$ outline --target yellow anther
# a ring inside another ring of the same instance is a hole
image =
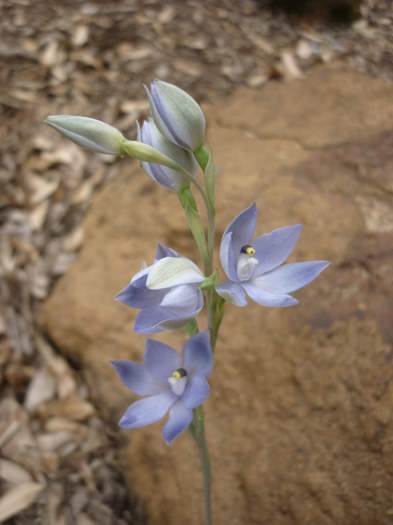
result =
[[[180,368],[176,370],[172,373],[172,378],[176,379],[174,380],[179,380],[187,375],[186,369]]]
[[[255,248],[250,245],[246,245],[241,248],[241,253],[243,253],[251,257],[252,256],[254,256],[256,252]]]

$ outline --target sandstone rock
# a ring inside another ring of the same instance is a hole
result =
[[[393,214],[393,86],[342,69],[340,64],[315,70],[303,81],[285,85],[272,83],[259,91],[242,90],[208,109],[209,134],[219,168],[218,231],[220,236],[228,221],[255,199],[261,210],[259,229],[261,233],[278,226],[300,222],[306,227],[293,257],[297,260],[329,258],[333,266],[309,287],[295,295],[302,301],[297,308],[276,310],[253,306],[243,310],[229,305],[217,348],[212,397],[207,404],[207,429],[214,466],[215,517],[217,525],[331,525],[390,525],[393,513],[391,464],[393,441],[391,363],[393,356],[392,296]],[[114,358],[141,359],[144,339],[130,330],[135,313],[111,300],[145,259],[151,260],[158,240],[189,256],[196,256],[174,195],[152,184],[141,170],[122,160],[122,172],[98,194],[86,223],[86,241],[79,258],[58,285],[43,309],[42,319],[52,339],[72,357],[81,360],[102,411],[113,424],[133,398],[117,382],[108,362]],[[186,434],[170,449],[161,441],[159,425],[135,431],[119,431],[127,440],[124,468],[129,471],[130,486],[145,504],[152,525],[201,524],[201,482],[194,445]],[[159,338],[180,347],[185,334],[173,333]]]

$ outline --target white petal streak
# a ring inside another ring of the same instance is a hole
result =
[[[159,260],[152,266],[148,276],[146,284],[149,289],[161,289],[184,284],[199,283],[203,281],[204,277],[201,271],[193,262],[186,258],[182,257],[166,257]]]

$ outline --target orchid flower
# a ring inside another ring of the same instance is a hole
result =
[[[152,116],[156,125],[169,141],[187,150],[194,151],[203,144],[206,124],[204,115],[200,106],[190,95],[178,87],[169,83],[160,80],[156,80],[151,84],[150,91],[146,88],[150,104]]]
[[[152,119],[147,119],[140,129],[138,125],[138,140],[142,143],[151,146],[168,157],[175,161],[191,175],[195,175],[197,171],[198,167],[191,153],[169,141],[159,130]],[[150,177],[160,185],[175,191],[180,191],[183,186],[189,183],[186,176],[180,172],[159,164],[154,163],[142,162],[142,166]]]
[[[113,361],[112,363],[121,380],[125,386],[144,398],[131,404],[120,420],[119,425],[124,428],[138,428],[158,422],[169,410],[169,418],[163,429],[164,440],[169,444],[192,423],[193,415],[193,409],[201,404],[209,397],[210,389],[207,380],[212,371],[213,359],[209,335],[206,331],[195,335],[186,341],[181,354],[161,342],[149,339],[146,343],[143,365],[130,361]]]
[[[283,264],[292,251],[300,235],[302,228],[300,224],[275,229],[270,233],[260,236],[253,240],[258,212],[256,206],[253,204],[235,218],[224,232],[220,248],[220,257],[222,266],[229,280],[217,286],[216,290],[218,294],[230,302],[238,306],[247,306],[247,295],[258,304],[269,307],[286,307],[296,305],[299,301],[288,294],[303,287],[312,281],[330,264],[326,261],[313,261],[287,264]]]
[[[174,250],[158,245],[155,261],[152,265],[144,268],[135,275],[127,286],[116,296],[117,300],[133,308],[141,309],[136,318],[134,328],[136,332],[151,333],[174,329],[184,326],[188,321],[196,316],[203,307],[203,295],[198,286],[204,279],[202,272],[193,262],[186,258],[180,256]]]

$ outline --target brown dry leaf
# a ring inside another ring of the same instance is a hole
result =
[[[70,198],[70,204],[77,205],[81,204],[89,200],[92,194],[94,187],[91,179],[86,179],[73,193]]]
[[[290,51],[285,51],[281,53],[281,60],[278,66],[281,72],[285,79],[290,80],[298,79],[302,79],[304,76],[297,64],[293,53]]]
[[[122,102],[120,106],[120,110],[125,113],[130,113],[135,114],[138,118],[140,114],[141,114],[148,111],[149,107],[149,105],[148,101],[144,100],[126,100]]]
[[[1,523],[29,507],[33,503],[36,501],[44,488],[44,485],[30,482],[25,482],[13,488],[6,493],[4,495],[0,500],[0,523]]]
[[[95,523],[89,518],[87,514],[81,513],[77,515],[77,522],[76,520],[77,525],[95,525]]]
[[[29,219],[30,225],[33,231],[39,231],[43,226],[48,213],[49,207],[49,200],[45,200],[33,208],[29,215]]]
[[[176,9],[172,6],[165,6],[159,14],[158,17],[158,22],[162,24],[166,24],[172,21],[173,19],[176,15]]]
[[[296,47],[296,55],[303,60],[308,60],[314,55],[315,51],[314,51],[313,47],[309,41],[304,39],[300,39]]]
[[[57,417],[51,417],[45,424],[45,429],[49,432],[68,432],[76,434],[85,434],[86,430],[86,426],[82,425],[78,423],[65,418]]]
[[[60,400],[57,400],[41,405],[38,410],[40,416],[45,419],[49,417],[63,417],[75,421],[84,421],[94,414],[94,407],[89,402],[85,401],[74,395]]]
[[[46,452],[54,452],[68,444],[74,442],[76,437],[73,433],[62,431],[57,432],[53,432],[44,434],[37,435],[37,441],[40,449]]]
[[[76,392],[76,382],[73,374],[65,359],[55,354],[50,345],[41,337],[36,337],[35,342],[38,352],[40,353],[48,367],[56,378],[57,394],[62,399],[70,396]]]
[[[5,334],[6,332],[6,325],[4,317],[1,311],[0,313],[0,336]],[[2,361],[1,362],[1,357],[0,360],[0,365]]]
[[[256,88],[260,87],[265,84],[268,80],[268,75],[264,74],[255,74],[250,76],[247,80],[247,85],[252,88]]]
[[[34,205],[38,204],[45,200],[56,191],[59,185],[60,180],[59,178],[50,180],[40,176],[32,174],[27,176],[27,183],[32,193],[29,197],[30,203]]]
[[[59,44],[56,40],[51,40],[45,47],[40,57],[40,61],[44,66],[51,67],[64,61],[65,56],[64,52],[60,51]]]
[[[176,59],[173,63],[174,68],[181,73],[194,77],[198,77],[203,74],[203,70],[202,65],[197,63],[193,61],[188,60]]]
[[[71,41],[72,45],[76,47],[81,47],[87,43],[89,36],[89,27],[85,25],[77,25],[73,30]]]
[[[58,515],[60,506],[62,502],[64,494],[64,489],[61,483],[53,483],[49,485],[46,495],[46,513],[45,518],[44,525],[59,525],[63,523]],[[64,524],[65,522],[65,516],[64,518]]]
[[[39,472],[42,464],[42,459],[39,450],[37,449],[36,442],[32,433],[30,427],[26,412],[22,408],[13,398],[6,398],[0,404],[0,447],[3,457],[14,461],[32,472]]]
[[[271,43],[263,37],[250,33],[247,36],[255,46],[265,53],[269,55],[273,55],[276,54],[276,51]]]
[[[118,54],[121,60],[127,61],[130,60],[141,60],[146,58],[153,54],[153,49],[149,47],[145,46],[135,46],[127,42],[122,42],[116,47],[116,51]]]
[[[42,403],[50,400],[54,398],[56,391],[56,384],[53,376],[48,369],[44,368],[37,371],[29,385],[27,391],[24,406],[30,412],[34,410]]]
[[[84,228],[81,226],[79,226],[67,236],[63,238],[63,249],[67,252],[73,252],[78,250],[82,245],[84,238]]]
[[[0,478],[1,478],[8,483],[13,484],[19,484],[33,481],[31,474],[25,469],[18,464],[12,461],[5,459],[0,458]]]

